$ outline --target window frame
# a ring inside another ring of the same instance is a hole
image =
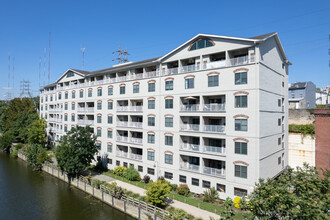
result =
[[[234,144],[234,149],[235,147],[234,152],[235,154],[246,155],[248,155],[248,146],[247,142],[245,142],[235,141]],[[247,153],[244,153],[245,152]]]
[[[248,119],[235,119],[235,131],[248,131]],[[246,125],[243,125],[242,122],[246,122]],[[237,123],[239,120],[239,127],[237,127],[238,123]],[[246,127],[246,130],[242,129],[245,127]]]
[[[234,78],[235,85],[243,85],[248,84],[248,73],[246,72],[237,72],[236,74],[235,72],[235,79]],[[243,81],[243,79],[246,79],[246,81]],[[240,76],[238,77],[236,77],[236,76]],[[245,75],[246,77],[243,76]]]

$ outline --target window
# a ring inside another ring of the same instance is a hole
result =
[[[143,166],[138,165],[140,166],[138,166],[138,171],[141,172],[143,172]]]
[[[165,127],[173,127],[173,118],[171,117],[165,117]]]
[[[46,103],[48,101],[48,97],[46,95],[45,100]]]
[[[281,157],[278,157],[278,165],[282,164],[281,163]]]
[[[148,92],[154,92],[155,90],[155,83],[153,82],[151,83],[149,83],[148,86]]]
[[[189,78],[185,79],[185,89],[189,89],[194,88],[194,78]]]
[[[97,105],[97,110],[101,110],[102,108],[102,102],[98,102]]]
[[[235,154],[240,154],[247,155],[247,143],[243,142],[235,142]]]
[[[167,172],[166,173],[165,171],[164,176],[166,179],[171,179],[172,181],[173,177],[173,173]]]
[[[278,145],[281,145],[281,137],[279,137],[278,140]]]
[[[234,195],[239,197],[243,197],[247,195],[247,190],[238,188],[235,187],[234,190]]]
[[[154,169],[150,168],[148,168],[147,171],[148,174],[153,175],[154,175],[155,172]]]
[[[107,152],[110,152],[111,154],[112,150],[112,144],[107,144]]]
[[[68,105],[69,104],[65,103],[64,108],[64,110],[68,110]]]
[[[71,121],[74,122],[75,120],[75,115],[72,115],[71,117]]]
[[[154,144],[155,142],[155,135],[153,134],[148,134],[148,143],[150,143]]]
[[[135,84],[134,86],[133,84],[133,93],[139,93],[139,84]]]
[[[246,178],[247,178],[247,167],[245,166],[239,165],[235,165],[235,177]]]
[[[165,136],[165,145],[169,146],[173,146],[173,136]]]
[[[279,118],[278,121],[278,126],[281,126],[281,118]]]
[[[67,132],[68,128],[67,130],[67,126],[64,126],[64,132]]]
[[[75,110],[75,103],[72,103],[72,110]]]
[[[47,114],[45,114],[45,119],[47,119]]]
[[[197,41],[189,48],[189,51],[193,51],[193,50],[205,48],[210,47],[214,45],[210,40],[205,39],[201,39]]]
[[[154,161],[155,159],[154,152],[152,151],[148,151],[147,154],[147,159],[151,161]]]
[[[79,93],[79,97],[82,98],[83,98],[83,91],[80,91]]]
[[[120,166],[120,161],[116,160],[116,166]]]
[[[68,116],[66,115],[64,115],[64,121],[67,121],[68,120]]]
[[[199,186],[199,179],[193,178],[192,179],[192,185],[197,186]]]
[[[58,99],[61,100],[61,94],[58,94]]]
[[[108,110],[112,110],[113,108],[113,102],[112,101],[108,101]]]
[[[208,181],[203,180],[202,183],[202,187],[205,188],[210,188],[211,183]]]
[[[148,126],[155,126],[155,117],[148,117]]]
[[[88,97],[92,97],[92,89],[91,89],[89,90],[88,91]]]
[[[52,103],[53,99],[53,96],[50,96],[50,100]]]
[[[155,109],[155,100],[148,100],[148,109]]]
[[[98,96],[102,96],[102,88],[98,88],[97,93]]]
[[[43,106],[41,106],[41,111],[43,111]]]
[[[68,99],[68,93],[65,93],[65,99]],[[47,100],[46,99],[46,101],[47,101]]]
[[[127,162],[125,162],[124,161],[123,166],[127,168]]]
[[[108,87],[108,95],[113,95],[113,87]]]
[[[41,98],[41,103],[43,103],[43,98]]]
[[[212,76],[208,76],[208,87],[215,87],[219,86],[219,76],[217,75],[210,75]]]
[[[242,95],[244,96],[235,96],[235,107],[238,108],[246,108],[247,106],[247,99],[248,99],[246,95]]]
[[[108,138],[112,138],[113,137],[112,133],[113,134],[112,130],[108,130],[107,132],[107,136]]]
[[[173,155],[169,154],[165,154],[165,164],[173,164]]]
[[[75,99],[75,92],[72,92],[72,99]]]
[[[225,193],[226,191],[226,186],[222,184],[217,184],[217,189],[220,193],[221,192]]]
[[[101,132],[102,130],[101,129],[97,129],[97,137],[101,137]]]
[[[102,117],[103,116],[99,115],[97,117],[97,123],[102,123]]]
[[[243,84],[247,84],[247,72],[241,72],[239,73],[235,73],[235,83],[236,85]]]
[[[112,159],[108,158],[107,157],[107,162],[108,164],[112,164]]]
[[[179,176],[179,182],[184,183],[186,183],[186,176],[180,175]]]
[[[173,80],[169,80],[165,82],[165,90],[168,91],[169,90],[173,90]]]
[[[247,120],[247,119],[235,119],[235,131],[247,131],[247,125],[248,127]]]
[[[48,107],[46,104],[45,109],[47,112],[47,107]]]
[[[165,109],[173,109],[173,99],[165,99]]]
[[[278,107],[281,107],[281,99],[278,99]]]
[[[73,72],[69,72],[67,75],[67,78],[75,76],[74,75],[74,73]]]
[[[125,94],[125,86],[121,86],[120,89],[120,94]]]
[[[110,115],[108,115],[108,124],[112,124],[113,122],[113,117]]]

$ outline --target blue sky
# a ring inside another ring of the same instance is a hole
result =
[[[330,73],[328,48],[330,48],[329,38],[330,30],[330,0],[314,1],[297,0],[283,1],[279,0],[275,1],[223,1],[219,0],[197,1],[174,0],[170,1],[149,0],[131,1],[64,1],[60,0],[54,1],[45,0],[41,1],[34,1],[0,0],[0,100],[8,90],[8,72],[8,53],[11,57],[11,74],[14,66],[15,79],[12,74],[9,87],[14,87],[14,94],[18,96],[20,79],[30,80],[34,96],[38,94],[39,80],[39,59],[42,58],[42,66],[40,82],[43,86],[43,56],[45,46],[47,50],[46,65],[46,84],[48,84],[48,52],[49,32],[51,32],[51,71],[50,82],[53,82],[69,68],[82,69],[82,56],[81,47],[85,46],[85,70],[94,70],[111,67],[116,62],[112,61],[115,57],[112,53],[120,44],[122,48],[127,48],[130,54],[129,61],[137,61],[162,56],[199,33],[241,37],[249,37],[272,32],[278,32],[288,58],[293,64],[289,70],[289,82],[306,81],[313,81],[319,88],[330,84]]]

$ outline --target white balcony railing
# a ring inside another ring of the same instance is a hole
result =
[[[218,111],[225,111],[225,104],[221,104],[214,103],[210,104],[204,104],[203,107],[203,111],[207,111],[211,112]]]
[[[207,63],[206,62],[203,66],[203,69],[210,69],[219,68],[226,67],[226,62],[225,60],[221,60],[219,61],[215,61]]]
[[[227,149],[224,147],[208,146],[204,146],[203,151],[203,152],[210,153],[221,154],[225,154],[226,152],[225,150]]]
[[[143,110],[143,106],[118,106],[117,109],[117,111],[121,111],[119,112],[124,111],[141,111]]]
[[[224,133],[225,131],[225,126],[223,125],[204,125],[204,130],[205,132],[209,132]]]
[[[208,167],[203,167],[203,173],[206,174],[218,176],[223,177],[225,177],[225,169],[220,169]]]
[[[77,122],[79,125],[93,125],[94,124],[94,120],[90,120],[78,119]]]
[[[119,126],[128,127],[128,121],[117,121],[117,126]]]
[[[130,140],[131,143],[140,144],[142,144],[143,143],[143,139],[141,138],[133,138],[133,136]]]
[[[182,124],[181,126],[181,130],[184,131],[199,131],[200,129],[200,125],[198,124]]]
[[[187,73],[196,71],[200,70],[200,65],[198,64],[195,65],[194,63],[193,65],[189,65],[183,66],[182,65],[180,73]]]
[[[142,128],[143,123],[141,122],[130,122],[129,124],[129,128],[130,127]]]
[[[131,153],[130,156],[131,159],[138,160],[142,160],[142,155],[136,154]]]
[[[49,118],[48,121],[51,122],[56,122],[57,121],[56,118]]]
[[[199,167],[201,166],[187,163],[180,163],[180,168],[182,169],[189,170],[197,172],[199,172]]]
[[[117,109],[115,110],[120,111],[129,111],[129,106],[117,106]]]
[[[121,151],[117,151],[116,154],[116,156],[127,158],[128,154],[127,152]]]
[[[185,143],[181,143],[180,148],[182,150],[192,151],[199,152],[200,150],[200,145]]]
[[[181,111],[186,111],[193,112],[200,111],[200,105],[198,104],[188,104],[186,105],[181,105],[180,108]]]
[[[116,140],[119,142],[128,142],[128,137],[126,136],[117,136]]]

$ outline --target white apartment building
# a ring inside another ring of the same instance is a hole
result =
[[[210,187],[217,187],[221,198],[240,196],[251,192],[259,178],[274,178],[287,166],[288,148],[288,68],[289,64],[276,32],[250,38],[241,38],[199,34],[162,57],[136,62],[132,62],[116,65],[110,68],[96,71],[84,71],[69,69],[53,84],[44,87],[40,93],[41,105],[40,114],[48,121],[48,134],[57,140],[75,125],[90,125],[97,135],[101,149],[98,155],[109,169],[113,169],[117,166],[133,166],[140,172],[141,176],[148,175],[153,179],[163,176],[172,183],[188,185],[192,192],[199,193]]]

